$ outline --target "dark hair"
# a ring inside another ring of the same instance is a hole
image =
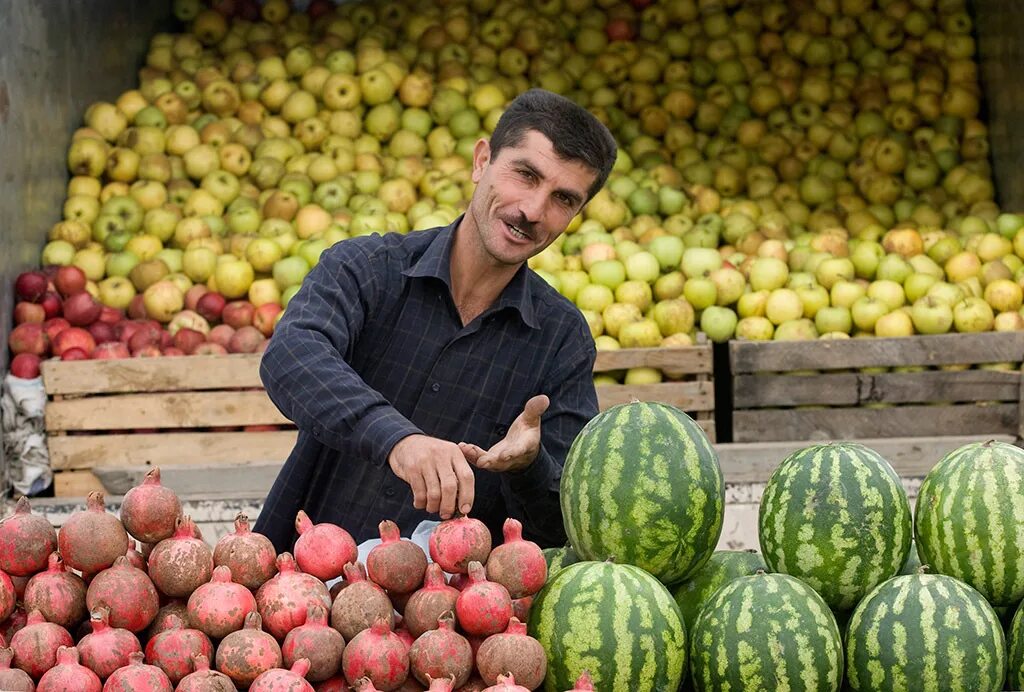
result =
[[[550,140],[557,155],[564,160],[580,162],[598,174],[588,193],[588,202],[604,185],[616,158],[617,146],[614,138],[606,126],[587,110],[563,96],[538,88],[533,88],[526,91],[515,98],[501,116],[490,138],[490,154],[493,161],[504,146],[514,147],[520,144],[528,131],[535,130]]]

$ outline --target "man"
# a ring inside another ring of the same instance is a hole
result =
[[[281,552],[293,546],[295,513],[302,508],[317,522],[333,522],[347,529],[359,542],[376,537],[379,521],[392,518],[407,536],[421,520],[469,513],[485,522],[499,541],[505,517],[522,520],[525,536],[546,546],[565,543],[557,492],[563,463],[573,439],[598,409],[591,373],[596,352],[586,324],[576,308],[525,266],[527,259],[549,246],[604,183],[617,154],[613,137],[590,113],[562,97],[535,88],[510,103],[490,138],[475,145],[472,177],[477,186],[465,214],[448,227],[413,233],[354,238],[329,248],[293,298],[261,362],[261,376],[271,400],[299,427],[298,441],[269,494],[256,526]]]

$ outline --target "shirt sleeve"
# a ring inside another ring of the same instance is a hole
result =
[[[395,444],[403,438],[421,431],[394,408],[380,393],[368,386],[346,361],[368,315],[378,303],[383,289],[386,259],[383,254],[367,247],[368,243],[345,241],[327,250],[290,302],[261,360],[260,375],[269,397],[284,415],[324,445],[346,453],[346,457],[365,459],[382,466]]]
[[[520,472],[502,473],[502,491],[511,516],[522,522],[525,537],[545,547],[563,546],[567,540],[563,523],[559,498],[562,469],[570,447],[584,425],[598,413],[597,395],[593,381],[593,368],[596,350],[589,332],[577,334],[574,328],[573,336],[564,343],[553,361],[557,366],[545,383],[543,394],[549,395],[550,404],[541,421],[541,447],[535,462]]]

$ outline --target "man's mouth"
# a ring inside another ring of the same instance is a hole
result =
[[[524,231],[522,228],[515,224],[511,223],[507,221],[502,222],[508,227],[511,232],[513,236],[525,240],[530,240],[531,238],[528,232]]]

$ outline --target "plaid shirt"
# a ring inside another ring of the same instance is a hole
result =
[[[542,418],[542,444],[536,461],[524,471],[499,473],[474,468],[477,495],[471,515],[485,521],[498,543],[504,518],[515,517],[524,524],[524,536],[545,546],[563,545],[566,539],[559,504],[559,480],[569,447],[586,422],[598,412],[592,374],[596,351],[585,321],[574,306],[524,265],[490,308],[464,327],[450,292],[450,250],[459,218],[449,227],[411,233],[353,238],[328,249],[291,301],[263,357],[259,372],[271,400],[299,429],[298,441],[269,493],[255,529],[270,538],[279,552],[292,549],[296,511],[304,509],[315,522],[330,522],[345,527],[358,542],[377,537],[379,521],[392,518],[407,537],[420,521],[439,517],[413,507],[411,488],[394,474],[386,461],[393,446],[409,434],[422,433],[454,442],[466,441],[487,449],[502,439],[528,399],[543,392],[552,403]]]

